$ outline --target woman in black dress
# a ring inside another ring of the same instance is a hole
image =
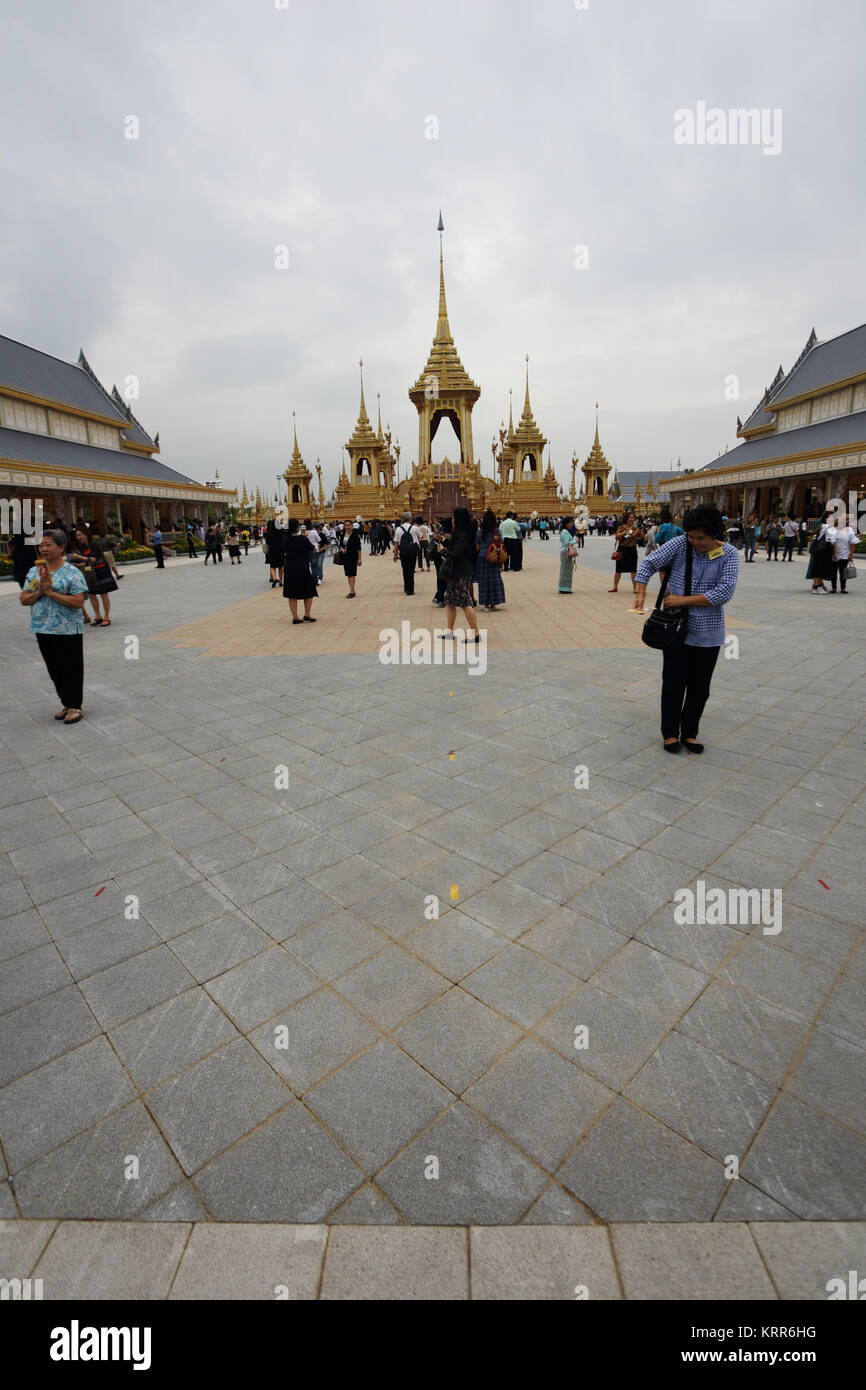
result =
[[[90,619],[85,609],[82,610],[84,623],[104,627],[111,626],[109,593],[116,591],[118,587],[99,542],[94,539],[91,529],[75,526],[69,542],[68,560],[82,570],[88,586],[88,595],[94,611],[94,619]],[[99,598],[101,597],[105,613],[100,613]]]
[[[628,513],[623,522],[616,530],[616,553],[619,557],[616,561],[616,569],[612,588],[608,592],[617,592],[621,574],[630,574],[634,592],[637,592],[635,577],[638,563],[637,548],[639,544],[643,544],[645,539],[644,533],[639,529],[634,513]]]
[[[472,578],[476,555],[475,526],[467,508],[457,507],[453,514],[453,535],[441,537],[444,550],[443,568],[445,581],[444,596],[446,611],[447,632],[438,635],[454,639],[454,627],[458,607],[462,608],[468,625],[473,632],[475,643],[480,641],[472,591]]]
[[[362,564],[361,545],[361,535],[359,522],[354,522],[343,547],[345,557],[343,569],[349,586],[348,598],[355,597],[355,586],[358,567]]]
[[[284,596],[288,599],[294,625],[303,622],[315,622],[310,613],[312,602],[317,595],[317,586],[311,572],[310,563],[316,553],[315,548],[305,535],[299,535],[299,521],[295,518],[290,518],[282,554],[283,590]],[[298,618],[298,599],[303,600],[304,608],[304,618]]]
[[[282,560],[284,543],[286,539],[286,535],[273,518],[266,523],[264,546],[265,552],[265,561],[269,568],[269,576],[272,589],[283,582]]]

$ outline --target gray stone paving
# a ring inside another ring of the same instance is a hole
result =
[[[866,822],[866,633],[857,581],[846,601],[808,596],[799,564],[745,569],[731,615],[742,619],[739,660],[719,661],[702,759],[664,757],[657,733],[659,658],[651,651],[495,652],[483,680],[447,669],[383,668],[374,655],[214,659],[152,639],[155,633],[258,591],[260,565],[205,577],[200,568],[131,574],[118,595],[112,630],[87,632],[86,722],[69,730],[51,721],[56,701],[13,593],[0,593],[4,677],[0,716],[0,1213],[51,1236],[53,1219],[147,1223],[99,1236],[95,1268],[126,1264],[119,1287],[181,1297],[225,1297],[227,1268],[253,1290],[260,1273],[242,1224],[224,1237],[198,1225],[189,1244],[159,1222],[316,1223],[310,1238],[273,1233],[294,1297],[359,1297],[357,1280],[379,1280],[385,1246],[395,1296],[466,1296],[466,1236],[433,1226],[524,1226],[527,1252],[545,1224],[563,1228],[533,1297],[554,1297],[577,1249],[605,1297],[646,1296],[652,1265],[696,1221],[719,1227],[683,1246],[680,1292],[713,1267],[745,1270],[737,1297],[817,1297],[779,1223],[852,1223],[866,1216],[866,951],[863,946]],[[673,895],[701,880],[709,887],[782,889],[783,930],[767,936],[760,922],[677,923]],[[506,1297],[515,1275],[512,1236],[473,1230],[473,1297]],[[53,1277],[74,1281],[74,1259],[59,1226],[44,1257]],[[427,1246],[440,1252],[437,1294],[421,1276]],[[140,660],[123,658],[125,634],[141,637]],[[418,1227],[418,1232],[366,1233],[351,1226]],[[273,785],[278,762],[292,770],[287,792]],[[322,1284],[323,1224],[334,1223]],[[589,768],[589,787],[574,789],[576,765]],[[582,564],[604,563],[591,543]]]

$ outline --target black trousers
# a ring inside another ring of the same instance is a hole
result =
[[[661,730],[663,739],[680,738],[697,740],[699,723],[710,692],[710,685],[720,648],[683,645],[665,650],[663,661],[663,674],[661,700]]]
[[[783,562],[786,560],[792,562],[794,549],[796,542],[796,537],[785,537],[783,541]]]
[[[62,705],[68,709],[81,709],[83,701],[83,634],[63,635],[38,633],[37,642],[49,674]]]
[[[414,547],[409,555],[399,555],[401,565],[403,573],[404,587],[404,592],[409,595],[414,594],[414,578],[416,559],[416,548]]]
[[[519,572],[522,568],[523,556],[523,540],[516,538],[504,539],[504,545],[509,558],[507,568],[515,572]]]
[[[767,558],[768,562],[772,558],[778,561],[778,551],[779,545],[778,540],[767,539]]]
[[[837,573],[840,588],[844,592],[846,591],[847,579],[847,567],[851,560],[834,560],[829,561],[832,569],[831,580],[832,591],[836,593],[837,585]]]
[[[164,568],[163,548],[161,544],[153,546],[154,553],[156,560],[156,568]]]
[[[190,558],[196,558],[196,551],[195,546],[192,540],[189,538],[187,539],[188,549],[188,554]]]

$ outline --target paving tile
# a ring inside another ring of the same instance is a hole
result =
[[[460,989],[450,989],[396,1030],[394,1040],[436,1078],[458,1095],[520,1038],[520,1031]]]
[[[574,1301],[576,1297],[595,1300],[619,1300],[622,1296],[611,1250],[608,1232],[602,1228],[525,1226],[510,1228],[474,1227],[471,1234],[472,1300]]]
[[[273,851],[272,857],[296,874],[308,878],[317,871],[330,867],[355,855],[355,849],[347,845],[340,838],[324,833],[316,833],[312,828],[308,828],[307,834],[300,840]]]
[[[810,1105],[862,1134],[866,1134],[866,1051],[835,1035],[818,1029],[814,1032],[785,1087],[786,1093]]]
[[[508,873],[537,854],[537,847],[522,837],[512,835],[504,830],[495,830],[464,847],[462,856],[498,873]]]
[[[77,985],[72,985],[5,1015],[0,1020],[0,1084],[5,1084],[36,1069],[43,1064],[98,1035],[100,1030]]]
[[[160,945],[160,939],[144,920],[128,921],[121,917],[121,921],[103,921],[59,941],[59,950],[74,980],[81,980]]]
[[[4,962],[32,949],[49,943],[49,936],[38,912],[32,908],[0,920],[0,962]]]
[[[740,1177],[728,1182],[728,1190],[714,1218],[715,1221],[755,1222],[797,1220],[796,1216],[779,1203]]]
[[[298,1226],[253,1224],[222,1225],[204,1224],[195,1227],[183,1255],[171,1292],[172,1300],[217,1300],[284,1299],[311,1301],[316,1299],[327,1234],[323,1226],[304,1225]]]
[[[514,882],[505,878],[465,900],[462,905],[462,911],[483,924],[512,939],[518,938],[555,910],[549,899]]]
[[[630,853],[630,847],[619,840],[597,832],[594,827],[590,829],[581,829],[558,843],[555,852],[559,855],[591,869],[604,871],[612,867]]]
[[[466,1102],[485,1117],[549,1172],[553,1171],[614,1098],[607,1088],[532,1039],[521,1043],[464,1094]]]
[[[851,977],[839,981],[819,1019],[819,1025],[822,1030],[826,1030],[862,1048],[866,1046],[866,987],[863,980]]]
[[[601,965],[626,944],[626,938],[566,907],[556,909],[522,938],[521,944],[565,969],[582,980],[588,979]]]
[[[261,1126],[198,1173],[195,1183],[215,1221],[292,1222],[307,1223],[321,1221],[362,1183],[364,1176],[302,1105],[296,1103]]]
[[[465,1233],[459,1230],[397,1227],[368,1229],[336,1226],[330,1236],[320,1297],[327,1301],[342,1300],[459,1300],[468,1298],[468,1268]]]
[[[776,1094],[775,1087],[678,1033],[671,1033],[660,1045],[629,1085],[626,1093],[628,1098],[712,1156],[724,1162],[732,1154],[739,1156],[743,1154]]]
[[[637,941],[631,941],[592,977],[592,983],[599,988],[650,1012],[671,1023],[687,1009],[707,983],[707,976]]]
[[[546,1182],[544,1174],[521,1153],[463,1105],[458,1104],[380,1172],[376,1183],[410,1223],[423,1226],[445,1226],[512,1223],[527,1209]]]
[[[32,949],[5,962],[0,977],[0,1014],[24,1006],[71,983],[72,978],[55,946],[49,943]]]
[[[765,939],[749,937],[720,973],[720,979],[736,986],[778,1008],[807,1020],[811,1020],[835,983],[835,972],[826,967],[779,949]]]
[[[388,946],[389,938],[372,929],[353,912],[342,911],[287,939],[286,947],[294,957],[324,980],[331,981]]]
[[[51,1216],[114,1221],[131,1218],[177,1184],[183,1175],[141,1102],[134,1102],[24,1169],[16,1178],[16,1195],[24,1217]],[[138,1160],[138,1178],[126,1176],[130,1156]]]
[[[141,1213],[138,1219],[142,1221],[168,1222],[187,1221],[197,1222],[207,1220],[207,1213],[198,1195],[190,1183],[186,1182],[180,1184]]]
[[[217,918],[225,913],[227,904],[224,896],[202,882],[152,899],[146,894],[142,899],[142,910],[147,920],[164,941],[180,935]],[[159,876],[155,875],[155,881],[151,892],[160,890]]]
[[[202,846],[191,849],[187,856],[190,863],[202,874],[209,875],[216,872],[224,872],[240,864],[249,864],[261,856],[262,850],[252,843],[249,837],[234,833],[219,836]]]
[[[400,1215],[372,1184],[365,1184],[361,1189],[328,1218],[329,1224],[343,1224],[351,1226],[365,1225],[376,1226],[395,1225],[400,1222]]]
[[[155,1227],[135,1223],[102,1221],[97,1223],[71,1221],[59,1227],[37,1267],[37,1276],[43,1279],[45,1296],[49,1301],[153,1300],[166,1298],[189,1232],[189,1226],[180,1223]]]
[[[624,1223],[611,1227],[611,1236],[626,1298],[644,1300],[774,1300],[777,1296],[747,1226],[686,1223],[653,1225]]]
[[[762,1255],[782,1300],[827,1301],[831,1296],[851,1298],[849,1271],[854,1269],[861,1278],[866,1255],[866,1223],[858,1221],[850,1223],[832,1222],[786,1223],[764,1222],[751,1228],[751,1233]],[[853,1296],[862,1298],[862,1283]]]
[[[409,881],[420,886],[424,895],[436,894],[442,904],[461,905],[470,897],[496,881],[499,875],[496,869],[475,862],[461,854],[450,854],[421,870],[408,876]],[[452,889],[457,891],[452,898]]]
[[[577,979],[555,965],[534,955],[519,945],[511,945],[462,981],[462,988],[489,1006],[526,1028],[531,1028],[577,987]]]
[[[784,904],[783,929],[774,942],[780,947],[836,970],[841,970],[845,965],[860,934],[859,928],[816,915],[785,900]]]
[[[208,992],[243,1032],[247,1031],[288,1008],[302,998],[320,987],[320,981],[290,957],[286,951],[277,946],[237,966],[208,984]]]
[[[209,874],[210,882],[236,906],[246,909],[260,900],[273,897],[277,892],[286,898],[291,896],[295,887],[299,882],[299,878],[277,860],[269,855],[261,855],[251,861],[233,866],[222,871],[214,871]]]
[[[192,988],[112,1030],[110,1036],[112,1044],[138,1086],[147,1089],[165,1080],[237,1036],[235,1028],[201,988]]]
[[[405,948],[421,958],[449,980],[457,982],[506,946],[507,940],[460,911],[448,910],[437,920],[430,921],[425,927],[402,939]]]
[[[31,1277],[38,1260],[58,1225],[54,1220],[40,1221],[5,1220],[0,1220],[0,1244],[3,1254],[4,1276],[8,1278],[16,1277],[23,1278]]]
[[[396,945],[343,975],[335,983],[335,987],[365,1017],[384,1030],[389,1031],[447,989],[448,981]]]
[[[714,981],[678,1023],[678,1031],[702,1043],[707,1047],[775,1085],[780,1084],[806,1032],[806,1023],[740,991]]]
[[[422,926],[428,919],[429,906],[428,897],[437,893],[435,889],[421,888],[411,881],[401,880],[385,891],[374,894],[355,905],[354,912],[362,919],[395,940],[400,940],[410,932]],[[444,912],[449,902],[448,892],[440,899],[438,910]]]
[[[192,1173],[236,1140],[293,1100],[292,1094],[245,1039],[238,1039],[208,1056],[149,1094],[148,1105],[186,1173]]]
[[[194,983],[193,978],[165,946],[160,946],[91,976],[81,983],[81,990],[103,1029],[110,1029],[176,995]]]
[[[227,913],[219,918],[171,940],[171,949],[199,983],[209,980],[265,950],[273,944],[272,939],[237,913]]]
[[[13,1173],[122,1106],[134,1097],[134,1089],[105,1038],[97,1038],[0,1090],[0,1123],[5,1151]]]
[[[866,1140],[791,1096],[781,1095],[765,1121],[741,1168],[742,1175],[805,1220],[861,1220],[866,1198]]]
[[[332,1075],[307,1095],[307,1104],[370,1175],[376,1171],[453,1100],[452,1096],[407,1056],[392,1045],[384,1041]]]
[[[343,907],[349,907],[359,903],[376,893],[381,892],[397,882],[397,876],[362,855],[357,855],[330,868],[310,876],[311,885],[333,898]]]
[[[313,924],[335,914],[339,906],[335,900],[320,892],[302,879],[296,877],[289,891],[279,891],[258,899],[245,907],[245,915],[250,918],[276,941],[287,941]]]
[[[597,871],[563,857],[552,851],[545,851],[510,872],[509,879],[556,903],[563,904],[574,898],[579,900],[582,893],[598,876]]]
[[[623,1099],[619,1099],[557,1172],[558,1180],[603,1221],[709,1221],[727,1186],[723,1167]]]
[[[284,1078],[299,1096],[335,1069],[378,1040],[380,1034],[342,998],[328,989],[308,996],[250,1034],[250,1040],[269,1064]]]
[[[545,1190],[523,1218],[521,1224],[550,1226],[567,1225],[583,1225],[592,1224],[592,1219],[588,1211],[555,1183],[551,1183]]]

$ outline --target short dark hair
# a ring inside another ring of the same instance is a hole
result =
[[[723,539],[725,532],[723,516],[719,508],[710,504],[705,504],[693,508],[686,512],[683,522],[683,528],[686,533],[699,530],[712,538]]]
[[[465,532],[472,534],[473,524],[471,515],[467,508],[461,506],[454,509],[453,516],[454,533]]]
[[[295,534],[299,529],[300,524],[298,518],[293,517],[288,520],[288,534],[291,535]]]
[[[660,522],[663,524],[672,524],[673,519],[670,507],[664,505],[660,510]]]

